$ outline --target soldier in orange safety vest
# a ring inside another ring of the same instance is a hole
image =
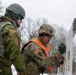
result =
[[[22,50],[23,54],[23,58],[25,62],[26,74],[27,75],[40,75],[41,72],[42,74],[46,72],[49,73],[53,72],[52,71],[52,66],[57,66],[58,67],[63,60],[63,56],[61,55],[65,52],[66,48],[66,47],[63,43],[63,47],[62,45],[60,46],[58,51],[56,52],[50,57],[50,51],[51,47],[49,43],[52,37],[54,36],[55,32],[54,28],[50,25],[46,24],[43,24],[38,30],[38,34],[39,34],[37,38],[34,38],[32,39],[27,43],[23,46]]]

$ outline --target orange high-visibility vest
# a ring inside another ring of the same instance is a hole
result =
[[[32,39],[27,43],[25,43],[27,44],[23,46],[23,48],[31,42],[35,42],[37,44],[41,47],[45,54],[45,58],[46,56],[48,59],[49,55],[50,54],[48,54],[50,50],[50,48],[51,48],[49,44],[48,44],[46,48],[42,43],[41,43],[39,39],[35,38],[33,39]],[[52,71],[52,67],[47,67],[46,70],[51,72]],[[51,62],[50,61],[50,63],[51,63]]]

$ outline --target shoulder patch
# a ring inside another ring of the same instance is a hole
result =
[[[38,53],[40,54],[38,55],[43,56],[43,53],[41,52]]]

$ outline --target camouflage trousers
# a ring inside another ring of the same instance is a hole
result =
[[[26,68],[26,75],[39,75],[41,74],[37,71],[33,69],[31,72],[29,67],[28,71]]]
[[[38,67],[35,63],[31,61],[32,62],[30,62],[25,66],[26,70],[26,75],[40,75],[40,73],[38,69]]]
[[[40,75],[40,73],[35,73],[37,74],[32,74],[35,75]],[[33,75],[31,74],[27,74],[26,72],[26,75]]]
[[[12,73],[11,66],[8,66],[9,62],[8,64],[5,59],[6,58],[0,57],[0,75],[12,75]]]
[[[0,69],[0,75],[12,75],[12,71],[9,69],[5,67],[5,71],[2,67],[2,69]]]

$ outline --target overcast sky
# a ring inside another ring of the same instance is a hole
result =
[[[26,17],[37,18],[47,18],[48,19],[50,23],[54,23],[60,25],[62,25],[68,29],[71,27],[73,20],[76,16],[76,0],[2,0],[3,6],[7,7],[9,5],[13,3],[17,3],[23,6],[26,12]]]

